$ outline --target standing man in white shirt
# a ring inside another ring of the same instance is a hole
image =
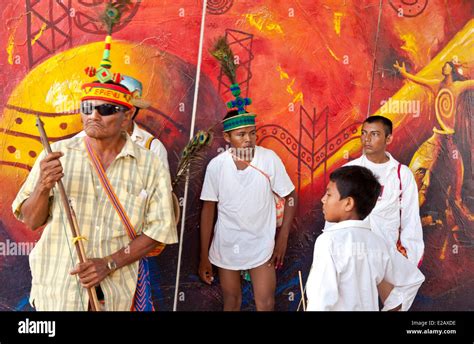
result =
[[[423,274],[394,248],[390,248],[380,236],[373,233],[367,221],[363,221],[376,205],[381,190],[381,186],[372,172],[366,168],[358,166],[344,166],[331,173],[326,193],[322,199],[325,220],[334,223],[317,238],[314,249],[313,263],[307,280],[306,289],[309,311],[379,311],[378,288],[383,281],[393,286],[384,301],[384,310],[398,310],[405,311],[409,309],[424,278]]]
[[[280,158],[271,150],[256,145],[255,115],[231,110],[223,120],[224,130],[224,138],[232,147],[213,159],[208,164],[200,199],[204,201],[201,216],[201,253],[199,269],[199,276],[208,285],[213,281],[212,264],[218,267],[220,283],[224,301],[224,311],[239,311],[241,306],[241,270],[249,270],[255,298],[256,310],[261,311],[273,311],[274,305],[276,282],[276,269],[283,266],[290,228],[296,211],[296,199],[295,188]],[[276,233],[276,208],[273,192],[286,199],[282,225]],[[217,208],[217,221],[214,226],[215,209]]]
[[[393,125],[390,120],[382,116],[370,116],[363,123],[361,138],[363,149],[363,155],[345,165],[356,165],[368,168],[377,176],[382,186],[382,192],[375,207],[369,216],[370,224],[373,231],[384,238],[389,245],[393,246],[397,245],[400,252],[407,257],[409,261],[418,266],[421,262],[424,251],[423,232],[419,213],[418,190],[413,174],[407,166],[400,163],[389,154],[386,149],[393,139]]]
[[[377,177],[382,186],[381,193],[374,208],[368,217],[372,231],[382,237],[391,249],[395,248],[416,266],[420,267],[424,251],[423,232],[419,212],[418,191],[415,179],[410,169],[393,158],[386,150],[387,146],[393,141],[393,124],[388,118],[381,116],[371,116],[364,121],[361,133],[361,141],[363,148],[363,155],[359,158],[348,162],[345,166],[357,165],[365,167],[372,171]],[[392,286],[384,282],[378,287],[382,302],[390,292]]]
[[[381,116],[371,116],[364,121],[361,134],[361,141],[363,148],[363,155],[359,158],[348,162],[345,166],[357,165],[365,167],[372,171],[377,177],[382,186],[382,191],[374,208],[368,217],[372,231],[382,237],[390,247],[396,247],[414,265],[419,266],[423,257],[424,247],[422,227],[419,213],[418,192],[414,177],[410,169],[393,158],[386,150],[387,146],[393,141],[392,131],[393,127],[391,120]]]

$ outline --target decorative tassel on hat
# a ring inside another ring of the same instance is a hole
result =
[[[106,29],[107,35],[105,39],[105,45],[100,64],[98,68],[91,66],[85,68],[85,72],[90,78],[94,77],[97,81],[83,84],[81,88],[82,92],[81,101],[92,100],[97,99],[121,105],[129,109],[133,107],[136,102],[133,98],[134,94],[127,88],[120,87],[116,84],[121,84],[124,78],[123,74],[119,73],[114,73],[111,71],[112,63],[110,57],[112,37],[111,37],[114,26],[120,23],[123,11],[130,5],[130,0],[119,0],[113,2],[111,1],[107,3],[101,19]],[[144,101],[137,105],[143,105]],[[104,89],[109,90],[104,93]],[[113,81],[113,83],[108,82]]]
[[[111,72],[112,63],[110,59],[111,43],[112,39],[111,35],[114,26],[120,22],[123,10],[131,1],[126,0],[107,3],[105,10],[101,17],[101,19],[107,30],[107,35],[105,39],[105,47],[99,69],[92,66],[87,67],[85,70],[86,75],[91,77],[95,76],[100,83],[105,83],[109,81],[113,81],[119,84],[122,79],[120,74]]]
[[[235,99],[227,103],[227,108],[236,108],[239,114],[246,114],[245,107],[251,104],[251,98],[241,98],[241,90],[239,85],[236,81],[236,71],[238,66],[235,63],[234,55],[225,37],[221,36],[215,42],[213,47],[210,51],[211,55],[215,57],[220,63],[223,72],[228,78],[231,83],[230,90]]]
[[[225,132],[231,131],[240,128],[255,126],[255,119],[256,115],[246,111],[246,106],[251,104],[252,102],[250,98],[245,98],[241,97],[241,90],[239,85],[236,80],[236,72],[238,65],[235,64],[234,55],[225,37],[221,36],[215,42],[212,49],[210,51],[211,55],[219,61],[222,71],[228,78],[230,82],[230,90],[235,99],[230,101],[226,104],[229,109],[235,108],[239,114],[228,118],[227,118],[222,121]]]

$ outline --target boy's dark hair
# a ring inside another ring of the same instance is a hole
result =
[[[363,124],[367,123],[371,124],[372,123],[380,123],[382,124],[384,128],[385,136],[391,135],[393,130],[393,126],[392,121],[385,117],[376,115],[375,116],[371,116],[366,119],[363,123]]]
[[[340,199],[351,197],[354,199],[356,212],[361,220],[368,216],[375,206],[381,191],[381,186],[376,177],[369,169],[359,166],[344,166],[333,171],[330,175],[330,180],[335,183],[341,197]]]
[[[458,70],[453,62],[449,61],[445,63],[448,64],[451,66],[452,70],[451,74],[452,76],[452,80],[455,81],[463,81],[468,79],[468,78],[459,73]],[[443,80],[443,83],[445,83],[445,80]]]

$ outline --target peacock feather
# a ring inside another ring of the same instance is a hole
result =
[[[213,45],[212,49],[210,51],[211,55],[215,57],[220,63],[222,68],[223,73],[227,76],[232,84],[236,84],[236,70],[238,66],[235,64],[234,55],[231,49],[224,36],[219,36],[216,40]]]
[[[199,170],[204,157],[203,154],[205,148],[209,146],[212,142],[213,136],[212,130],[211,129],[207,130],[199,130],[196,134],[188,143],[183,150],[180,159],[177,170],[176,176],[172,183],[173,188],[180,183],[180,182],[186,174],[187,170],[192,166],[194,168],[190,171],[190,175]]]
[[[107,3],[104,11],[101,16],[101,19],[104,24],[107,32],[110,36],[112,33],[113,27],[120,23],[121,18],[123,13],[131,3],[131,0],[118,0],[116,1],[111,1]]]

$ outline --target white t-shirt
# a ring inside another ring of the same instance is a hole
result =
[[[238,170],[229,151],[223,152],[208,163],[200,200],[217,202],[218,215],[209,255],[210,262],[219,267],[231,270],[243,270],[257,267],[269,260],[273,252],[276,227],[276,209],[272,191],[284,198],[294,190],[294,186],[286,171],[281,159],[271,150],[262,147],[256,146],[254,157],[251,164],[269,175],[271,182],[260,172],[249,166],[243,170]]]
[[[401,245],[407,250],[408,260],[417,266],[423,255],[424,249],[423,232],[419,213],[418,190],[413,174],[407,166],[401,164],[400,175],[398,179],[398,170],[399,162],[386,152],[389,161],[385,163],[379,164],[373,163],[364,155],[347,163],[343,166],[362,166],[368,168],[377,176],[382,187],[382,192],[374,208],[367,218],[373,232],[381,236],[390,247],[395,247],[400,236]],[[400,202],[400,178],[402,186],[402,196]],[[325,228],[329,228],[332,223],[326,222]]]
[[[409,309],[424,279],[423,275],[418,268],[399,253],[394,246],[389,248],[382,238],[371,231],[367,221],[348,220],[337,223],[323,231],[315,243],[313,262],[307,282],[306,289],[308,300],[308,311],[379,311],[377,285],[383,280],[393,284],[394,288],[386,299],[383,310],[390,310],[401,304],[401,310],[405,311]]]

